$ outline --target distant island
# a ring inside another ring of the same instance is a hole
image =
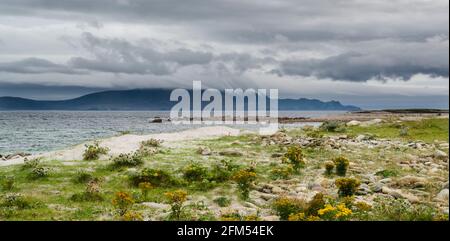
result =
[[[15,97],[0,97],[0,110],[100,110],[141,110],[164,111],[170,110],[176,102],[171,102],[169,98],[172,90],[166,89],[135,89],[133,90],[124,90],[106,91],[89,94],[77,98],[65,100],[55,100],[51,101],[37,100]],[[291,111],[295,110],[302,111],[322,110],[327,111],[357,111],[362,110],[358,107],[350,105],[344,105],[337,101],[323,101],[312,99],[301,98],[299,99],[279,99],[279,110],[286,111]]]

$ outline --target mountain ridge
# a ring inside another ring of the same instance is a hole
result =
[[[169,110],[177,103],[169,101],[170,97],[171,89],[134,89],[132,90],[112,90],[93,93],[84,95],[73,99],[57,100],[36,100],[19,97],[14,97],[10,96],[0,97],[0,110],[151,110],[160,111]],[[330,110],[357,111],[362,109],[351,105],[344,105],[339,102],[334,100],[330,101],[323,101],[316,99],[299,98],[297,99],[279,99],[279,110]]]

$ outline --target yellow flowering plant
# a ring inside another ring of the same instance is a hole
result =
[[[251,168],[247,168],[249,169],[244,169],[239,171],[233,176],[233,180],[238,184],[238,187],[241,192],[243,199],[248,199],[252,183],[256,180],[257,176],[256,172]]]
[[[134,200],[131,196],[131,195],[125,192],[117,192],[115,195],[115,196],[112,201],[113,206],[115,206],[119,215],[122,216],[124,216],[132,205],[133,205],[135,201]]]
[[[183,190],[175,190],[177,191],[169,192],[165,193],[166,198],[167,198],[169,203],[171,206],[171,210],[172,212],[170,216],[171,218],[179,221],[182,213],[183,204],[187,199],[187,192]]]
[[[351,209],[347,208],[345,204],[344,203],[340,203],[335,206],[331,204],[326,204],[324,208],[318,210],[318,215],[322,220],[333,221],[344,221],[349,220],[351,216],[353,213]]]

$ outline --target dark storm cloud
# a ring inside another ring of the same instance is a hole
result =
[[[54,73],[69,74],[71,75],[78,74],[82,74],[85,72],[75,70],[63,65],[53,63],[47,60],[38,58],[28,58],[21,60],[12,62],[0,63],[0,72],[16,73],[21,74],[31,74]]]
[[[41,18],[54,23],[77,21],[86,22],[88,26],[107,32],[101,37],[86,32],[81,39],[86,55],[77,53],[70,56],[67,65],[60,65],[44,59],[28,59],[0,64],[0,71],[14,73],[56,73],[73,74],[81,71],[166,76],[173,76],[182,69],[201,66],[209,70],[216,70],[218,75],[224,72],[237,79],[248,70],[255,69],[263,73],[275,73],[282,76],[304,76],[356,82],[372,79],[397,78],[408,79],[417,74],[427,74],[434,76],[448,77],[448,5],[445,1],[397,0],[358,1],[354,0],[269,0],[265,1],[255,0],[192,0],[186,1],[170,0],[1,0],[0,5],[0,16],[11,16],[15,18]],[[125,33],[122,38],[112,38],[105,29],[111,23],[153,26],[180,32],[180,42],[187,41],[223,47],[226,51],[219,51],[215,48],[183,47],[161,48],[150,43],[132,42]],[[427,40],[437,36],[444,37],[436,44]],[[260,48],[258,54],[250,48]],[[375,45],[366,44],[375,41]],[[236,45],[240,49],[234,51]],[[9,23],[13,28],[15,23]]]

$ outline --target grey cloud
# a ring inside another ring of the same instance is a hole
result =
[[[233,52],[220,54],[216,54],[199,50],[184,48],[177,48],[173,50],[160,50],[149,41],[140,41],[140,44],[132,43],[122,39],[99,38],[90,33],[83,33],[83,45],[94,57],[90,59],[82,57],[73,57],[69,62],[69,66],[79,69],[86,69],[96,71],[116,73],[137,74],[169,75],[175,73],[179,68],[197,65],[207,67],[211,65],[215,66],[218,70],[226,68],[228,73],[241,74],[250,69],[256,69],[261,67],[261,64],[275,61],[270,58],[258,58],[246,53],[241,53]],[[210,51],[215,51],[211,48]]]
[[[238,0],[217,0],[213,1],[195,0],[186,1],[172,0],[77,0],[2,0],[0,4],[0,9],[5,14],[33,15],[57,18],[67,18],[67,14],[71,14],[73,18],[97,18],[106,21],[119,21],[159,25],[178,25],[198,31],[206,38],[239,42],[254,44],[260,42],[275,42],[278,36],[284,36],[291,41],[328,41],[334,39],[345,39],[362,40],[391,37],[411,39],[422,39],[430,36],[448,32],[448,11],[444,1],[424,1],[418,0],[406,1],[396,1],[306,0],[300,2],[295,0],[269,0],[265,1],[255,0],[242,1]]]
[[[74,57],[69,61],[69,65],[75,68],[86,69],[97,71],[117,73],[167,75],[174,73],[179,67],[194,65],[202,65],[207,64],[211,61],[213,57],[211,53],[181,48],[167,51],[157,50],[150,44],[147,45],[143,44],[140,45],[131,43],[125,40],[119,39],[115,39],[99,38],[90,33],[83,33],[83,44],[85,48],[89,50],[94,57],[91,59],[80,57]]]
[[[383,80],[387,78],[397,78],[407,80],[417,74],[427,74],[433,76],[449,77],[449,58],[448,54],[449,50],[448,39],[440,42],[400,43],[395,44],[387,43],[381,43],[388,46],[364,46],[365,50],[352,51],[322,59],[290,60],[283,61],[280,65],[280,69],[273,70],[272,73],[283,75],[314,76],[321,79],[328,78],[335,80],[364,81],[372,79]]]
[[[54,27],[51,23],[81,23],[76,33],[63,33],[75,35],[81,30],[101,34],[84,33],[82,39],[82,48],[78,50],[75,45],[69,47],[77,50],[70,54],[66,52],[60,54],[49,45],[49,55],[68,56],[68,65],[59,65],[47,60],[33,61],[26,60],[1,64],[0,68],[11,73],[58,73],[69,74],[95,72],[122,74],[151,75],[176,78],[179,71],[207,73],[212,76],[225,76],[242,85],[249,80],[242,76],[249,70],[256,70],[263,74],[274,68],[272,73],[291,76],[314,76],[320,79],[327,78],[346,81],[365,81],[369,79],[400,78],[407,79],[418,73],[448,77],[448,1],[398,0],[357,1],[351,0],[266,0],[216,0],[212,1],[196,0],[185,1],[169,0],[1,0],[0,5],[0,16],[26,18],[22,23],[6,23],[6,25],[22,30],[32,20],[41,18]],[[167,35],[182,43],[188,42],[193,45],[156,45],[150,42],[129,40],[150,37],[163,43],[167,36],[161,37],[154,33],[160,29],[169,31]],[[127,36],[120,28],[129,25],[144,29],[142,33]],[[427,41],[434,36],[445,36],[445,41],[431,42]],[[121,23],[118,31],[109,29],[110,25]],[[14,37],[4,36],[6,45]],[[214,47],[202,49],[202,44]],[[27,33],[34,31],[31,27]],[[19,43],[15,48],[20,49]]]
[[[73,70],[64,65],[56,64],[47,60],[38,58],[27,58],[22,60],[11,62],[4,63],[0,63],[0,72],[16,73],[21,74],[31,74],[54,73],[69,74],[71,75],[78,74],[82,74],[86,73],[82,71]]]

